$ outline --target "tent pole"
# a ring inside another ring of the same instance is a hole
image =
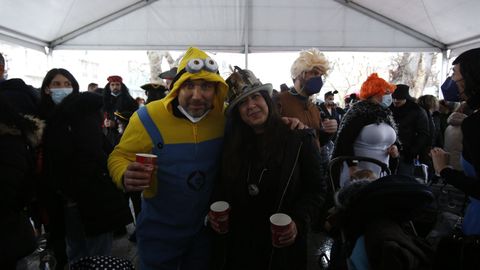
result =
[[[245,42],[244,46],[245,62],[245,68],[248,69],[248,64],[249,44],[249,26],[250,16],[251,0],[245,0],[245,7],[244,26],[244,38]]]
[[[245,44],[245,69],[248,69],[248,44]]]
[[[438,88],[437,89],[437,97],[440,97],[440,92],[441,85],[446,79],[449,74],[449,66],[448,66],[450,54],[450,50],[443,50],[441,51],[442,55],[442,62],[440,78],[440,84]]]

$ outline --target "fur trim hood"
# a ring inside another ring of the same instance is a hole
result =
[[[342,129],[352,121],[356,121],[360,119],[370,120],[377,124],[384,123],[388,124],[394,129],[396,134],[398,135],[398,129],[390,109],[384,109],[378,104],[373,103],[368,101],[359,101],[352,106],[347,112],[344,117],[338,130],[338,134],[342,133]]]
[[[356,180],[358,181],[354,181],[347,185],[343,187],[335,193],[334,198],[335,206],[339,208],[340,209],[347,209],[351,202],[355,200],[356,196],[362,189],[368,185],[371,181],[367,180]]]
[[[24,118],[26,120],[22,128],[16,125],[8,125],[4,122],[0,122],[0,136],[4,135],[21,136],[23,135],[26,139],[29,145],[33,147],[38,146],[41,142],[45,126],[45,122],[33,116],[29,115],[25,115]]]

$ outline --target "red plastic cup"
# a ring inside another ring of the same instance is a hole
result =
[[[136,156],[136,162],[142,163],[145,166],[151,168],[151,171],[150,180],[151,182],[153,171],[157,163],[157,156],[152,154],[142,153],[137,153]],[[150,186],[145,186],[148,187]]]
[[[228,232],[229,228],[229,216],[230,208],[228,202],[222,201],[218,201],[213,203],[210,207],[210,212],[212,217],[219,225],[220,230],[219,233],[223,234]]]
[[[142,163],[143,164],[148,167],[151,166],[152,168],[155,167],[155,166],[157,162],[157,156],[152,154],[142,153],[137,153],[136,156],[136,162]]]
[[[272,235],[272,245],[275,247],[279,247],[280,243],[279,239],[281,234],[289,230],[290,227],[292,223],[292,221],[291,217],[286,214],[282,213],[276,213],[271,216],[270,219]]]

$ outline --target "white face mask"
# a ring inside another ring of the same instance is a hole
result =
[[[387,108],[391,105],[393,100],[392,101],[392,96],[391,94],[387,94],[382,97],[382,100],[380,104],[383,108]]]
[[[198,117],[194,117],[189,114],[184,108],[179,105],[177,107],[185,116],[186,117],[193,123],[196,123],[203,119],[210,111],[211,110],[209,110],[202,115],[203,116]]]
[[[64,98],[73,92],[73,88],[55,88],[50,90],[51,92],[51,97],[54,103],[58,105]]]

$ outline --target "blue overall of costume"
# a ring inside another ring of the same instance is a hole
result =
[[[462,229],[465,235],[480,235],[480,200],[470,197],[470,202],[466,210],[462,227]],[[466,175],[472,177],[477,177],[476,175],[475,168],[467,161],[461,157],[461,163],[463,168]]]
[[[210,243],[204,223],[204,219],[207,214],[209,201],[213,185],[217,172],[222,141],[222,137],[200,142],[165,144],[161,133],[150,116],[146,108],[142,107],[137,112],[153,143],[152,153],[158,156],[156,179],[156,195],[150,198],[144,196],[142,200],[142,209],[137,222],[137,238],[142,270],[149,269],[208,269],[208,262],[210,258]],[[196,125],[191,122],[185,125]]]

